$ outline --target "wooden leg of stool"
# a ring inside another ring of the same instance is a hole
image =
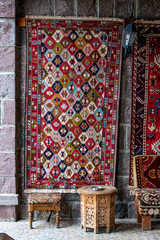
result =
[[[60,211],[57,211],[56,214],[56,227],[59,228],[59,221],[60,215]]]
[[[29,223],[30,229],[34,228],[32,227],[33,215],[33,211],[30,211],[29,214]]]
[[[137,209],[137,222],[138,224],[141,223],[142,219],[141,220],[141,216],[138,211]]]
[[[145,231],[151,230],[151,216],[147,215],[141,215],[142,217],[142,230]]]

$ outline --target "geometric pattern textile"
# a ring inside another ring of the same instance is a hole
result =
[[[130,160],[130,185],[133,186],[133,157],[137,155],[156,155],[160,154],[160,43],[160,21],[152,21],[136,20],[135,24],[137,31],[137,37],[134,44],[133,51],[133,68],[132,91],[132,107],[131,130]]]
[[[53,18],[49,17],[43,18],[29,17],[26,20],[27,32],[27,47],[28,55],[26,101],[25,145],[25,188],[46,188],[50,189],[59,188],[77,188],[84,185],[97,184],[103,184],[114,185],[115,173],[118,116],[120,81],[121,55],[121,44],[123,25],[123,20],[107,19],[99,19]]]
[[[133,167],[134,183],[134,187],[139,188],[160,188],[160,156],[154,155],[147,156],[141,155],[139,156],[135,156],[133,159]]]

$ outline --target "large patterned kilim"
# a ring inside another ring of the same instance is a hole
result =
[[[149,21],[137,20],[135,24],[137,29],[138,35],[134,45],[133,54],[133,78],[132,85],[133,89],[132,94],[132,115],[131,138],[131,152],[130,175],[130,185],[133,185],[133,155],[156,155],[160,154],[160,21]]]
[[[116,156],[117,129],[118,117],[120,72],[121,56],[121,43],[123,24],[122,20],[115,20],[79,19],[73,18],[67,19],[39,18],[27,18],[26,23],[27,27],[28,47],[28,69],[26,103],[26,136],[25,149],[26,169],[25,173],[26,181],[26,188],[75,188],[88,184],[105,184],[114,185]]]

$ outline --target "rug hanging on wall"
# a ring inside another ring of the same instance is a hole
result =
[[[135,156],[133,159],[133,168],[134,186],[136,188],[160,188],[160,180],[159,182],[160,174],[160,155],[138,155],[140,156]]]
[[[119,101],[121,56],[121,45],[123,25],[123,20],[111,19],[82,19],[72,18],[68,19],[62,18],[44,18],[26,17],[28,58],[27,73],[26,106],[25,141],[25,188],[77,188],[84,185],[97,184],[103,184],[114,185],[116,157],[118,113]]]
[[[160,154],[160,21],[152,21],[136,20],[135,24],[138,34],[134,45],[133,54],[133,68],[132,91],[132,107],[131,130],[130,170],[130,186],[134,185],[133,180],[133,157],[136,155],[156,155]]]

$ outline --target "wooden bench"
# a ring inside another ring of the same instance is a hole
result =
[[[52,193],[54,194],[30,194],[28,197],[28,203],[29,217],[29,221],[30,229],[32,229],[32,225],[33,217],[34,210],[41,211],[47,210],[56,211],[56,223],[57,229],[59,226],[60,210],[61,198],[61,194],[57,193]]]

